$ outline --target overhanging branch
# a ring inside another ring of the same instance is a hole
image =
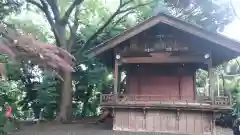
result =
[[[96,32],[95,32],[86,42],[82,47],[80,50],[81,50],[81,51],[85,49],[85,47],[93,41],[97,36],[99,34],[110,24],[113,19],[117,16],[119,11],[118,10],[111,16],[110,17]]]
[[[67,24],[67,21],[73,10],[76,6],[81,4],[84,0],[75,0],[69,7],[66,11],[64,15],[61,20],[62,23]]]
[[[122,4],[123,0],[120,0],[120,4],[118,8],[102,26],[90,37],[82,47],[80,50],[81,51],[83,51],[89,43],[90,44],[97,36],[97,35],[101,33],[112,21],[117,15],[133,10],[138,8],[149,4],[153,2],[152,0],[149,2],[140,4],[133,7],[130,7],[122,10],[122,8],[134,0],[129,0],[124,3],[123,2]]]

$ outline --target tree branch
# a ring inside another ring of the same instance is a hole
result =
[[[118,10],[111,16],[110,17],[97,31],[91,36],[90,37],[82,47],[80,50],[81,50],[81,51],[85,49],[86,46],[92,42],[92,40],[94,40],[97,36],[99,34],[110,24],[113,19],[117,16],[119,11]]]
[[[127,8],[128,9],[121,10],[123,7],[133,1],[134,0],[129,0],[124,3],[122,3],[122,0],[120,0],[120,4],[118,8],[102,26],[90,37],[82,47],[80,50],[81,51],[83,51],[86,47],[88,45],[97,37],[97,35],[101,33],[112,21],[117,15],[122,13],[127,12],[131,10],[137,9],[138,8],[149,4],[153,2],[153,1],[148,2],[146,3],[140,4],[136,6]]]
[[[138,8],[152,3],[154,1],[150,1],[150,2],[140,4],[136,6],[127,8],[118,12],[120,13],[118,14],[122,13],[132,10],[137,9]]]
[[[97,36],[99,34],[105,29],[118,14],[123,13],[125,13],[121,11],[121,7],[122,8],[133,1],[134,0],[129,0],[123,3],[123,0],[120,0],[120,3],[118,8],[117,9],[109,18],[95,33],[91,36],[90,37],[86,42],[81,48],[80,51],[83,51],[86,47],[86,46],[92,42]]]
[[[81,4],[84,0],[75,0],[69,7],[66,11],[64,15],[61,20],[62,23],[67,24],[67,21],[73,10],[76,6]]]
[[[111,29],[113,28],[123,20],[121,19],[123,19],[130,14],[134,13],[135,12],[131,11],[122,16],[116,21],[114,23]]]
[[[51,15],[49,11],[50,11],[48,5],[44,0],[40,0],[43,6],[43,11],[46,16],[47,19],[51,27],[52,28],[53,28],[55,24],[54,20]]]
[[[182,18],[182,17],[191,15],[193,11],[197,9],[197,7],[195,6],[190,9],[186,11],[182,10],[180,11],[178,16],[176,17],[181,18]],[[182,13],[181,14],[181,12],[182,12]]]
[[[80,12],[79,7],[80,6],[76,6],[76,11],[75,12],[73,26],[70,26],[69,22],[68,25],[69,23],[70,31],[71,33],[70,38],[68,42],[68,50],[71,50],[72,46],[75,42],[76,38],[76,32],[79,26],[79,18],[78,17]]]
[[[232,8],[233,12],[236,17],[236,18],[240,20],[240,18],[237,13],[233,5],[232,0],[229,0],[230,5]]]
[[[47,5],[46,1],[42,0],[40,0],[41,4],[33,0],[27,0],[27,2],[31,4],[36,6],[37,7],[45,14],[46,18],[49,23],[52,30],[55,38],[56,38],[56,43],[58,46],[59,40],[55,27],[55,23],[54,20],[51,15],[49,11],[50,11],[49,8],[48,3]]]
[[[44,12],[49,23],[53,32],[54,36],[56,40],[56,44],[59,45],[60,41],[58,33],[55,27],[55,22],[51,15],[49,11],[50,11],[48,4],[47,5],[46,1],[42,0],[40,0],[43,6],[43,10],[44,8],[43,12]]]
[[[52,29],[54,24],[54,23],[53,19],[50,14],[49,11],[48,5],[47,4],[44,0],[40,0],[41,4],[33,0],[27,0],[27,2],[32,4],[39,8],[45,15]]]
[[[27,0],[27,2],[31,4],[36,6],[37,7],[45,13],[43,6],[39,3],[33,0]]]
[[[135,0],[129,0],[123,3],[123,0],[120,0],[119,8],[120,6],[120,8],[123,7],[128,4],[134,1]]]
[[[57,6],[57,1],[55,0],[47,0],[47,1],[51,8],[54,15],[55,22],[56,20],[57,22],[60,18],[60,14],[59,9]]]

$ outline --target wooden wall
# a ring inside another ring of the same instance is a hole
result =
[[[146,111],[146,115],[144,116],[143,110],[129,109],[117,109],[119,110],[115,111],[115,115],[113,127],[114,130],[140,132],[140,131],[149,132],[159,132],[178,133],[185,134],[198,135],[202,135],[206,133],[211,133],[212,129],[211,128],[212,116],[210,113],[193,111],[180,111],[178,116],[176,112],[177,111],[157,110],[148,110]]]
[[[145,69],[146,70],[139,69],[141,70],[130,71],[127,75],[127,82],[126,93],[128,94],[135,95],[159,95],[159,99],[161,96],[161,100],[171,99],[176,100],[180,100],[178,99],[185,100],[194,100],[195,98],[195,93],[194,74],[192,73],[178,75],[180,74],[165,74],[159,73],[154,69],[144,67]],[[152,70],[152,73],[148,72]]]

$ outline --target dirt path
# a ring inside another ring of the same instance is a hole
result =
[[[36,126],[38,125],[33,126],[25,127],[20,131],[14,134],[15,135],[106,135],[112,132],[106,128],[102,128],[99,126],[91,124],[65,124],[63,125],[46,125]]]
[[[97,124],[99,125],[93,124],[61,124],[47,123],[49,124],[44,124],[29,126],[22,127],[22,130],[18,132],[14,133],[14,135],[170,135],[170,134],[150,133],[142,133],[144,132],[139,133],[125,132],[120,132],[112,131],[110,127],[106,125],[102,124]],[[232,135],[232,131],[230,129],[218,128],[217,129],[217,135]]]

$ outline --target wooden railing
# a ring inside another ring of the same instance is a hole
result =
[[[106,94],[102,94],[100,100],[100,104],[113,104],[117,103],[118,104],[125,104],[123,103],[130,104],[139,103],[148,104],[146,103],[153,104],[191,104],[208,105],[228,106],[229,106],[232,104],[231,100],[232,99],[227,96],[217,96],[212,99],[210,97],[206,96],[198,96],[196,100],[193,100],[192,97],[186,97],[188,96],[183,97],[175,96],[170,96],[168,97],[160,95],[120,95]]]
[[[214,98],[214,104],[217,105],[232,105],[231,97],[229,96],[218,96]]]

